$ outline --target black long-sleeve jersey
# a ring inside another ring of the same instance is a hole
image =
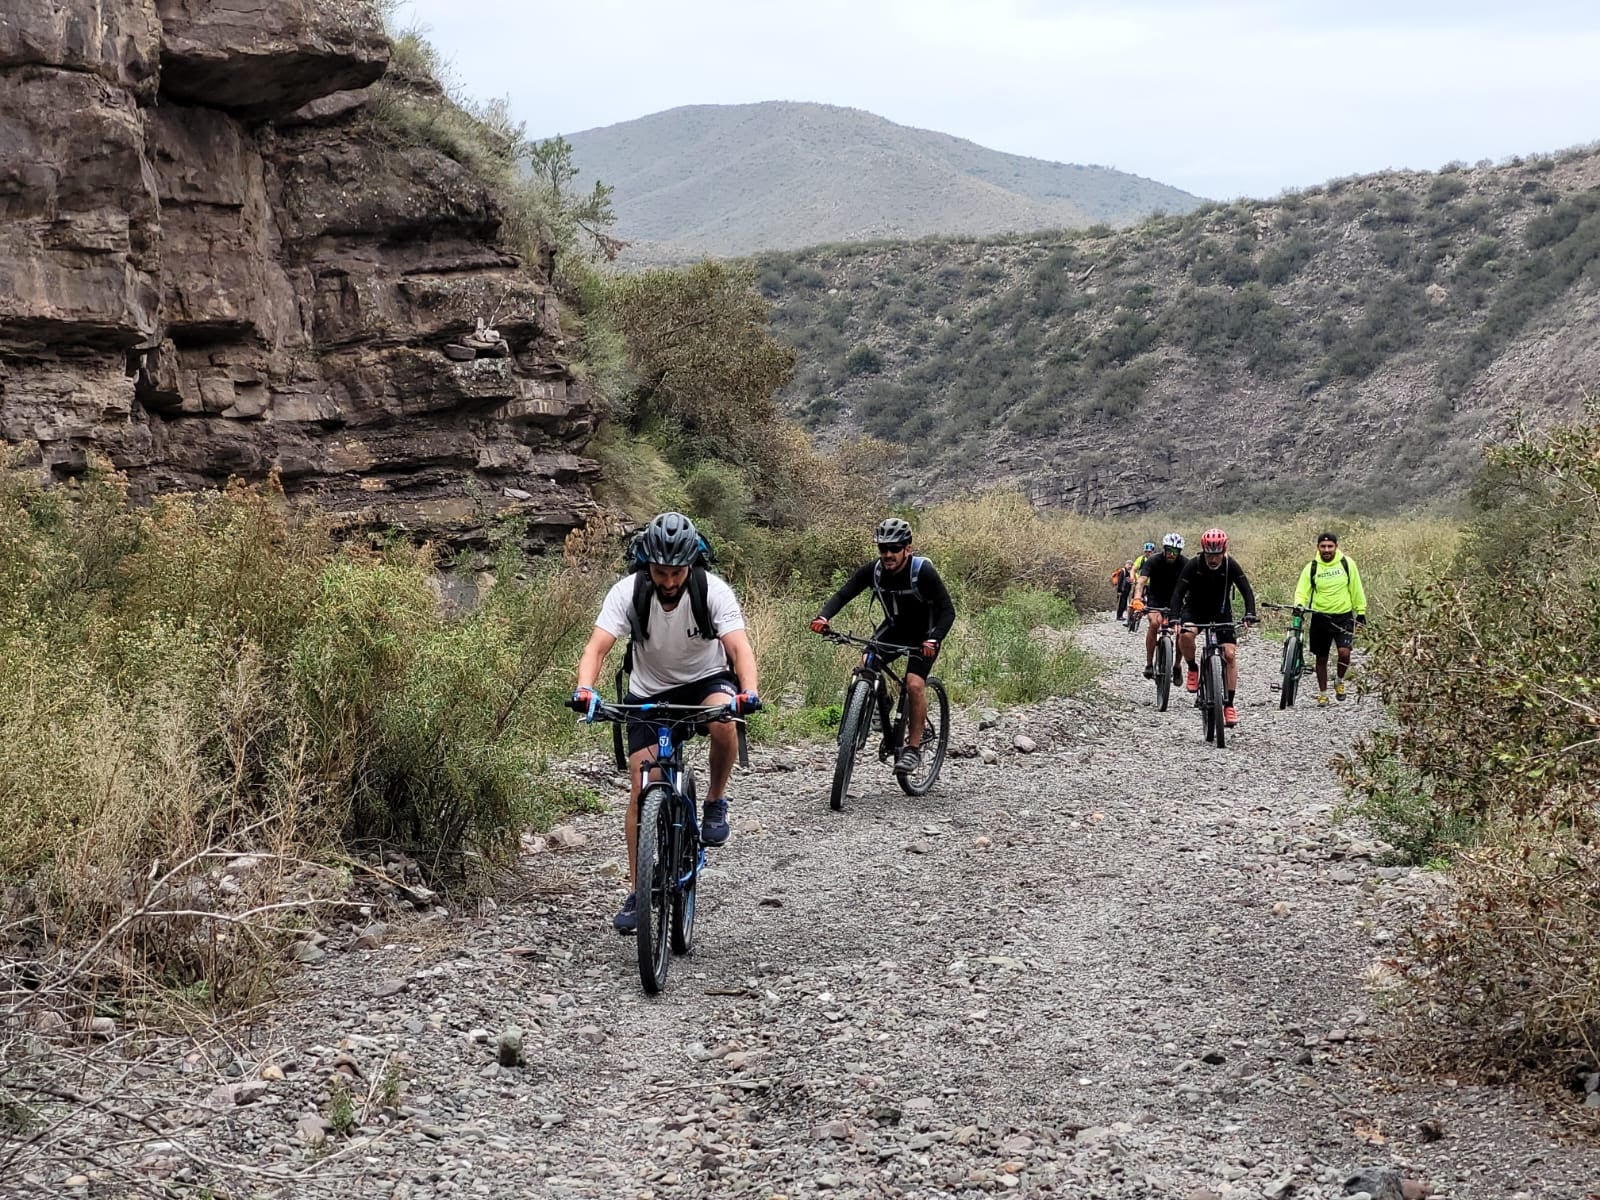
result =
[[[1244,600],[1246,619],[1253,619],[1256,615],[1256,598],[1252,587],[1242,567],[1228,554],[1218,568],[1209,567],[1202,556],[1197,556],[1188,562],[1180,576],[1172,596],[1171,607],[1189,620],[1199,623],[1231,623],[1233,619],[1232,606],[1232,592],[1236,586]]]
[[[864,563],[821,608],[820,615],[830,619],[862,592],[871,589],[886,613],[886,626],[899,631],[910,639],[943,641],[955,622],[955,609],[947,588],[929,560],[912,555],[898,572],[884,572],[878,560]]]

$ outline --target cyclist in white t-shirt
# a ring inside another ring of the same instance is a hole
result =
[[[600,697],[596,685],[605,657],[619,638],[631,638],[631,673],[626,704],[652,702],[688,705],[727,704],[742,715],[760,709],[756,661],[746,633],[743,615],[732,588],[704,566],[705,545],[689,518],[670,511],[653,518],[635,545],[640,567],[610,588],[578,666],[574,700],[587,705],[591,715]],[[737,753],[737,734],[733,724],[710,724],[710,778],[701,824],[701,840],[708,846],[722,846],[729,837],[726,790]],[[635,879],[638,803],[643,767],[656,750],[656,728],[646,721],[629,721],[628,734],[631,792],[625,820],[630,886]],[[612,923],[619,933],[632,933],[636,926],[636,900],[632,891]]]

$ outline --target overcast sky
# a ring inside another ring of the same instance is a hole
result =
[[[686,104],[808,100],[863,108],[904,124],[945,131],[995,149],[1061,161],[1109,165],[1217,199],[1266,195],[1352,173],[1508,156],[1600,140],[1600,3],[1595,0],[1224,0],[1220,2],[1024,0],[594,0],[553,4],[526,0],[407,0],[396,19],[419,26],[450,61],[462,90],[481,99],[505,95],[532,134],[570,133]]]

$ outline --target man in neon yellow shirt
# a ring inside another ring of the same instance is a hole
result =
[[[1346,697],[1345,677],[1349,667],[1355,630],[1366,623],[1366,598],[1356,563],[1338,549],[1337,535],[1325,531],[1317,538],[1317,556],[1302,571],[1295,593],[1295,607],[1309,609],[1312,615],[1309,638],[1319,686],[1318,707],[1327,707],[1328,658],[1331,645],[1337,647],[1337,678],[1334,692],[1341,703]]]

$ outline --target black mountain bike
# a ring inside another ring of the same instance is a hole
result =
[[[1225,709],[1226,703],[1225,661],[1217,631],[1228,627],[1229,623],[1209,623],[1191,626],[1204,634],[1203,648],[1199,661],[1199,686],[1195,703],[1201,714],[1206,740],[1214,743],[1219,750],[1226,747]]]
[[[653,996],[665,987],[672,954],[688,955],[692,950],[698,876],[706,861],[698,824],[699,811],[694,772],[683,756],[683,743],[713,722],[738,722],[740,766],[748,765],[744,722],[725,706],[690,706],[649,703],[612,705],[601,703],[595,711],[594,720],[625,725],[630,715],[642,715],[658,728],[656,754],[642,766],[643,784],[638,802],[635,890],[637,910],[636,937],[640,978],[645,991]],[[628,760],[619,753],[618,768],[626,773]],[[571,701],[568,706],[585,713],[582,701]]]
[[[893,761],[904,742],[909,716],[909,699],[903,674],[893,669],[892,660],[902,654],[919,653],[921,648],[895,645],[835,632],[823,635],[835,642],[863,647],[863,661],[854,669],[846,691],[839,732],[836,764],[830,795],[831,809],[842,810],[857,756],[866,745],[874,729],[883,735],[877,751],[880,761]],[[927,678],[928,708],[920,747],[922,759],[917,772],[895,774],[902,791],[914,797],[926,794],[936,783],[949,740],[949,700],[941,679],[931,675]]]
[[[1154,681],[1156,689],[1158,711],[1168,711],[1171,687],[1182,679],[1181,669],[1178,664],[1176,652],[1173,615],[1169,611],[1157,609],[1164,618],[1161,628],[1157,631],[1154,661]]]
[[[1268,604],[1263,607],[1292,613],[1291,622],[1285,636],[1280,664],[1279,701],[1280,710],[1292,707],[1297,696],[1298,686],[1305,670],[1304,639],[1304,609],[1294,606]]]

